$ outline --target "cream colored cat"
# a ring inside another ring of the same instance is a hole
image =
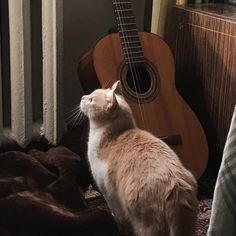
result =
[[[177,156],[164,142],[147,132],[137,128],[129,106],[120,93],[120,82],[118,81],[113,85],[111,89],[97,89],[89,95],[82,97],[80,106],[83,113],[89,118],[90,126],[88,146],[88,156],[92,173],[98,187],[104,196],[117,222],[129,235],[133,234],[139,236],[190,236],[195,235],[195,223],[197,211],[196,182],[192,174],[184,168]]]

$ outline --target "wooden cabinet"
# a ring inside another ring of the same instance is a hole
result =
[[[209,168],[213,170],[217,170],[220,163],[234,107],[236,103],[236,7],[225,4],[202,4],[198,5],[174,6],[171,15],[171,19],[169,20],[165,39],[172,49],[175,58],[176,68],[176,84],[179,91],[195,112],[199,118],[205,130],[208,139],[209,147]]]

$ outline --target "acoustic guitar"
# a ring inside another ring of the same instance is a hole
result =
[[[171,148],[175,150],[184,165],[188,169],[194,174],[196,178],[200,177],[205,169],[208,158],[208,147],[206,137],[202,127],[196,116],[177,91],[175,85],[175,69],[173,56],[169,47],[160,37],[151,33],[143,32],[138,32],[132,8],[131,1],[125,0],[113,0],[115,15],[120,33],[113,33],[104,37],[96,43],[94,47],[81,58],[78,67],[78,75],[85,93],[89,93],[99,87],[107,88],[111,86],[118,78],[122,84],[124,97],[131,107],[138,127],[146,130],[165,141]]]

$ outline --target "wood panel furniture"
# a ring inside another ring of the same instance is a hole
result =
[[[209,146],[209,168],[217,172],[221,159],[234,107],[236,103],[236,6],[219,3],[217,4],[199,4],[197,5],[191,4],[184,6],[173,6],[170,18],[166,33],[166,40],[171,47],[174,54],[176,66],[176,84],[179,91],[199,117],[207,135]]]

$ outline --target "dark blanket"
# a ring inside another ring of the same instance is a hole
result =
[[[78,155],[75,154],[65,147],[51,148],[48,152],[43,152],[36,150],[32,150],[27,153],[12,151],[0,154],[0,236],[15,235],[28,235],[32,236],[37,235],[92,235],[116,235],[116,226],[109,212],[101,209],[93,208],[88,207],[84,198],[84,193],[82,188],[85,187],[86,180],[83,180],[83,171],[81,168],[81,161]]]

